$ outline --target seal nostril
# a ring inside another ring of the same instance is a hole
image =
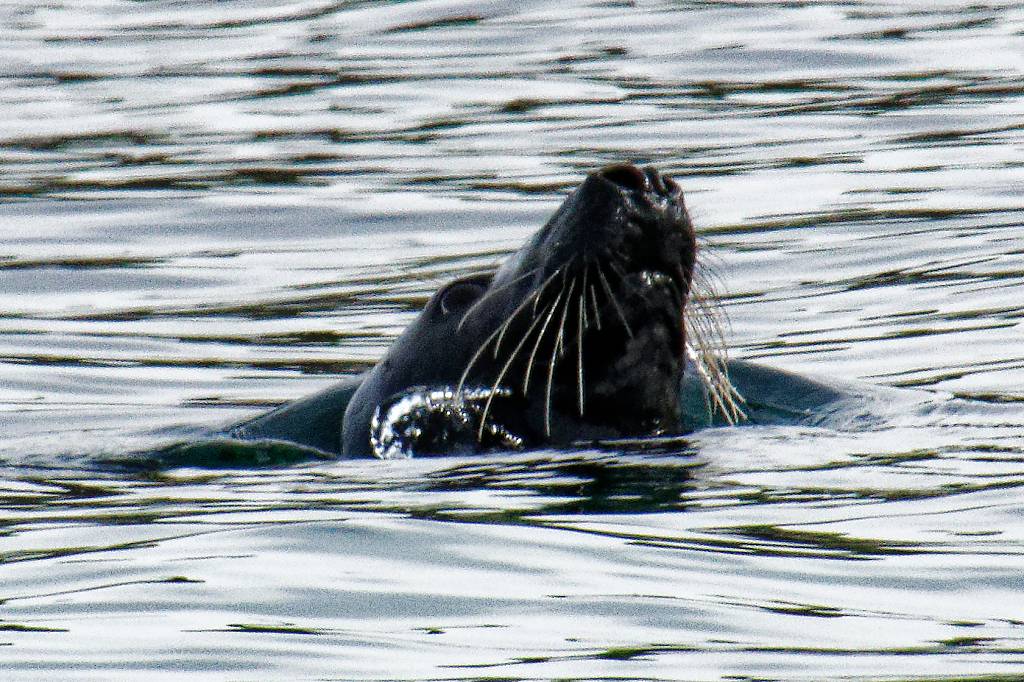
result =
[[[632,165],[626,164],[621,164],[607,167],[600,171],[600,176],[626,190],[645,191],[651,189],[647,175],[640,169]]]
[[[666,176],[662,176],[664,184],[668,191],[672,194],[680,194],[682,191],[678,184],[671,178]]]
[[[653,167],[646,167],[644,171],[648,178],[650,184],[656,192],[663,195],[668,193],[666,182],[667,178],[662,177]]]

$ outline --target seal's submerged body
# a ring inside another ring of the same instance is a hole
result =
[[[686,334],[703,328],[700,317],[687,314],[698,253],[695,235],[679,185],[652,169],[619,164],[591,174],[563,203],[549,221],[495,272],[458,279],[441,288],[370,373],[235,426],[228,433],[232,438],[281,440],[336,455],[389,457],[493,449],[568,445],[581,441],[680,434],[704,422],[716,404],[730,421],[740,413],[730,398],[725,366],[694,352]],[[812,381],[805,388],[818,402],[836,397]],[[732,364],[730,373],[760,376],[756,367]]]

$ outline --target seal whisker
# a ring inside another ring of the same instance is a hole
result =
[[[575,276],[570,283],[567,290],[567,294],[564,300],[564,305],[559,326],[558,343],[558,353],[560,358],[565,355],[566,329],[566,323],[568,316],[568,312],[577,281]]]
[[[518,309],[502,326],[502,330],[499,334],[494,344],[493,353],[494,359],[497,359],[500,351],[500,347],[503,341],[506,332],[515,316],[519,313]],[[539,291],[538,295],[534,296],[533,310],[532,315],[536,315],[536,308],[540,298]],[[545,284],[544,286],[546,286],[554,276],[554,273]],[[536,272],[540,268],[535,268],[532,272]],[[508,284],[513,284],[516,280],[514,280]]]
[[[580,293],[580,306],[581,304],[580,314],[582,317],[581,325],[585,327],[589,326],[588,314],[585,305],[585,301],[587,290],[587,277],[589,269],[589,264],[586,264],[582,273],[582,283]]]
[[[469,317],[485,302],[494,295],[535,274],[541,269],[538,266],[506,283],[494,288],[490,289],[479,299],[472,304],[466,311],[456,328],[456,332],[461,332],[463,326]]]
[[[670,292],[684,309],[684,335],[693,341],[685,343],[685,352],[689,355],[700,378],[707,390],[713,408],[721,413],[731,425],[747,417],[740,404],[744,400],[729,380],[725,367],[725,360],[719,355],[725,353],[724,334],[721,324],[723,315],[714,295],[705,296],[698,291],[692,291],[688,302],[674,281],[669,278]],[[704,272],[699,269],[694,274],[691,286],[712,289]],[[609,267],[624,280],[626,273],[616,261],[608,260]]]
[[[552,403],[552,390],[554,373],[557,362],[557,358],[561,356],[561,350],[563,346],[565,327],[569,305],[576,279],[574,278],[570,284],[563,306],[557,334],[553,344],[551,358],[548,368],[547,381],[545,393],[545,436],[550,437],[550,418]]]
[[[693,278],[705,288],[708,293],[713,293],[725,287],[718,270],[722,263],[721,255],[709,246],[706,239],[701,239],[696,251],[701,257],[696,260],[693,272]]]
[[[500,325],[498,334],[493,345],[493,358],[497,359],[502,341],[506,332],[515,318],[514,316],[510,316]]]
[[[746,415],[741,405],[745,401],[732,384],[726,371],[727,351],[724,341],[723,319],[727,319],[711,284],[706,276],[706,268],[701,268],[695,273],[689,305],[685,311],[684,320],[688,339],[687,352],[708,392],[713,407],[722,413],[728,423],[732,424],[745,419]]]
[[[566,279],[569,271],[577,259],[575,256],[574,258],[561,266],[554,271],[543,284],[541,288],[546,288],[560,272],[562,275],[562,282],[561,289],[564,293]],[[539,302],[539,298],[534,299],[534,314],[536,314],[537,304]]]
[[[493,345],[493,358],[497,359],[499,355],[501,345],[504,337],[514,318],[515,317],[509,317],[501,326],[500,331]]]
[[[598,330],[602,330],[602,326],[600,314],[600,309],[597,301],[596,292],[596,285],[592,284],[588,292],[593,309],[593,314],[595,325]]]
[[[558,267],[538,289],[520,303],[504,323],[492,332],[480,345],[468,362],[461,376],[457,385],[457,394],[461,394],[463,388],[467,377],[472,368],[480,358],[488,346],[503,330],[513,320],[535,299],[539,298],[554,279],[563,269]]]
[[[720,391],[718,387],[722,379],[717,375],[720,370],[713,364],[706,364],[704,356],[697,354],[692,345],[686,344],[686,351],[693,363],[694,367],[708,391],[708,396],[711,400],[714,408],[721,412],[729,424],[734,424],[741,419],[745,418],[745,414],[736,402],[734,396]]]
[[[574,274],[573,277],[566,290],[566,296],[564,302],[564,308],[560,325],[560,331],[557,338],[558,350],[558,354],[561,359],[565,354],[565,324],[569,307],[578,279],[578,275]],[[573,262],[568,265],[571,265],[575,262],[575,258]]]
[[[466,379],[472,368],[489,345],[491,341],[495,338],[504,326],[514,319],[514,314],[504,324],[489,335],[480,345],[468,362],[457,384],[456,391],[457,395],[461,394]]]
[[[584,270],[584,278],[579,297],[577,307],[578,311],[577,320],[577,368],[578,390],[578,408],[579,416],[582,417],[584,413],[584,395],[583,358],[583,336],[586,325],[585,317],[586,303],[585,298],[586,270]]]
[[[633,332],[615,295],[607,278],[604,273],[600,262],[597,263],[597,273],[604,287],[610,302],[612,303],[630,338],[633,338]]]
[[[696,301],[701,305],[706,313],[705,318],[715,336],[716,341],[724,347],[725,335],[723,325],[728,325],[728,316],[727,312],[720,302],[720,298],[717,293],[721,280],[714,268],[707,263],[707,256],[705,256],[695,264],[692,287]]]
[[[502,380],[532,332],[536,327],[542,316],[535,316],[530,325],[498,373],[487,398],[483,409],[478,430],[477,437],[478,442],[482,441],[487,416],[491,406],[493,399],[497,392]],[[557,302],[551,305],[557,305]]]
[[[542,339],[551,320],[556,310],[564,291],[559,293],[555,300],[551,305],[530,355],[525,371],[522,391],[525,396],[527,392],[533,365]]]
[[[611,269],[623,280],[626,278],[627,274],[620,264],[613,260],[609,258],[606,262]]]

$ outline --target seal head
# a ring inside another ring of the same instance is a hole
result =
[[[680,432],[679,387],[685,363],[685,315],[696,258],[696,238],[678,185],[653,169],[617,164],[591,174],[563,203],[545,226],[495,272],[455,280],[438,291],[355,392],[343,418],[342,450],[348,457],[374,453],[371,423],[378,429],[383,415],[393,414],[408,424],[410,411],[436,421],[437,414],[458,414],[462,430],[471,423],[484,450],[488,434],[503,433],[501,444],[518,443],[523,446],[566,445],[579,441],[676,433]],[[423,431],[412,423],[410,433]]]

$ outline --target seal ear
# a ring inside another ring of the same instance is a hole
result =
[[[441,313],[445,315],[462,312],[479,299],[487,289],[492,276],[475,276],[454,281],[450,283],[439,292],[438,302]]]

